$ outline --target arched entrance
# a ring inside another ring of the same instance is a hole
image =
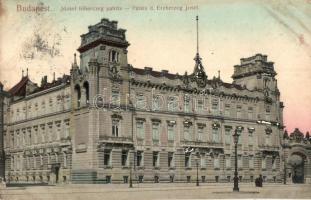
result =
[[[304,183],[304,172],[305,156],[303,154],[295,153],[291,155],[289,164],[291,165],[291,172],[292,182],[295,183]]]

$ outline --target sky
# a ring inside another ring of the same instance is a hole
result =
[[[278,85],[281,92],[281,100],[285,103],[284,116],[284,122],[287,130],[291,133],[296,126],[303,132],[311,131],[311,13],[311,0],[254,1],[238,0],[181,0],[177,1],[167,0],[158,1],[144,0],[98,0],[92,1],[72,0],[36,1],[0,0],[1,4],[0,50],[0,80],[7,90],[21,79],[22,71],[28,68],[29,77],[36,82],[40,83],[42,75],[47,75],[50,82],[55,71],[56,77],[69,73],[74,54],[80,43],[80,35],[87,32],[87,27],[97,23],[103,18],[119,21],[118,26],[127,30],[126,37],[130,44],[128,51],[128,61],[135,67],[142,68],[146,66],[159,70],[166,69],[173,73],[184,74],[185,71],[192,72],[194,65],[193,59],[196,52],[196,31],[195,16],[199,15],[199,47],[205,70],[209,78],[216,77],[219,69],[223,81],[232,83],[233,66],[240,63],[240,59],[260,53],[268,55],[268,60],[274,62],[274,66],[277,73]],[[39,5],[48,7],[49,11],[37,12],[26,12],[18,10],[18,7],[38,6]],[[95,10],[79,10],[84,6],[101,9]],[[166,6],[172,8],[183,8],[174,10],[157,10]]]

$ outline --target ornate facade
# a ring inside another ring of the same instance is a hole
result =
[[[21,81],[8,91],[3,100],[4,117],[2,134],[4,141],[5,161],[5,176],[9,181],[26,182],[115,183],[128,182],[131,174],[134,180],[140,182],[190,182],[196,180],[196,167],[199,168],[200,182],[225,182],[232,181],[234,168],[234,148],[232,136],[237,126],[243,126],[238,145],[238,164],[240,181],[251,182],[262,173],[265,181],[278,182],[284,180],[283,125],[283,104],[280,100],[280,93],[277,86],[276,73],[272,62],[268,61],[267,56],[260,54],[247,58],[242,58],[239,65],[234,66],[233,83],[224,83],[219,76],[209,79],[198,51],[195,56],[193,73],[181,75],[170,73],[166,70],[156,71],[149,67],[143,69],[135,68],[127,62],[127,48],[130,44],[126,41],[125,30],[117,28],[117,22],[102,19],[99,23],[88,27],[88,33],[81,35],[81,44],[78,50],[80,54],[80,65],[76,60],[76,54],[69,76],[64,76],[48,84],[45,76],[40,86],[32,82],[27,75],[22,77]]]

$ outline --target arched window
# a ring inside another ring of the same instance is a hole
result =
[[[77,100],[77,107],[80,107],[81,95],[81,89],[79,85],[76,85],[75,88],[75,92]]]
[[[89,101],[89,84],[86,80],[86,82],[84,82],[83,87],[85,91],[85,96],[86,94],[85,98],[86,96],[86,102],[88,105]]]

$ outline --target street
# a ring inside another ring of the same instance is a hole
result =
[[[134,188],[128,188],[128,185],[122,184],[96,185],[76,185],[70,184],[66,185],[48,186],[15,187],[10,187],[1,190],[1,199],[10,200],[25,200],[31,199],[35,200],[39,199],[50,200],[72,199],[73,200],[98,199],[103,200],[107,199],[112,200],[127,200],[131,199],[140,200],[149,200],[154,199],[158,200],[171,199],[215,199],[228,198],[232,199],[243,198],[264,198],[311,199],[311,185],[307,184],[294,184],[290,185],[276,184],[266,184],[261,188],[257,188],[252,184],[244,183],[240,184],[240,192],[232,192],[233,184],[223,183],[208,183],[202,184],[198,187],[194,184],[196,183],[182,184],[162,184],[134,184]]]

